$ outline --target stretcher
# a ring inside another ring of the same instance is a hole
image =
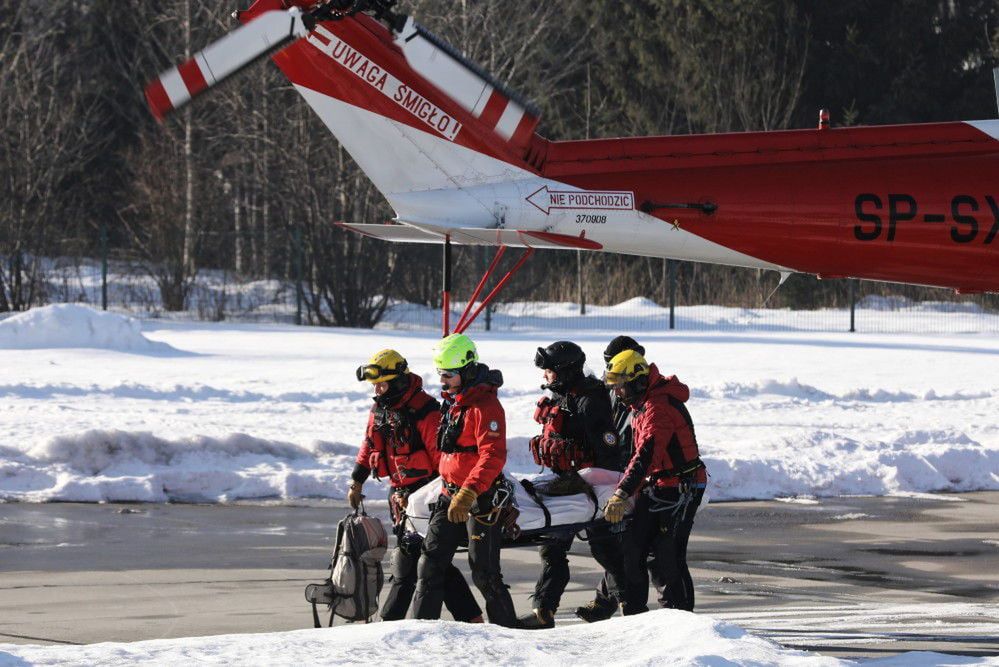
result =
[[[507,538],[508,546],[523,544],[544,539],[545,536],[579,531],[599,525],[607,525],[603,518],[602,509],[615,490],[622,476],[621,472],[589,467],[578,474],[589,487],[585,492],[568,495],[549,495],[544,491],[557,477],[551,474],[525,477],[521,478],[504,473],[513,490],[512,497],[503,499],[518,510],[516,525],[519,530],[513,531],[516,537]],[[441,484],[433,482],[415,492],[409,497],[406,510],[408,529],[425,536],[432,508],[441,492]],[[506,496],[504,492],[498,492],[497,496]]]

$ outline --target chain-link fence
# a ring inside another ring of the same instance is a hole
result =
[[[531,299],[531,285],[518,285],[516,302],[498,302],[481,313],[470,331],[596,331],[607,332],[696,331],[830,331],[879,333],[999,334],[999,295],[971,295],[960,297],[949,291],[858,281],[842,281],[843,304],[812,308],[772,307],[782,287],[763,296],[759,305],[689,303],[676,281],[653,294],[638,294],[619,303],[607,305],[573,302],[554,302]],[[227,271],[200,271],[189,284],[184,311],[169,312],[164,308],[160,278],[142,263],[121,255],[109,258],[105,268],[100,260],[40,259],[44,285],[44,302],[76,302],[146,317],[296,323],[310,324],[309,315],[301,309],[301,287],[292,279],[279,278],[252,280]],[[377,328],[404,330],[441,330],[443,317],[439,306],[390,299]],[[459,319],[466,303],[452,300],[450,321],[452,328]],[[758,280],[758,271],[745,270],[745,280]]]

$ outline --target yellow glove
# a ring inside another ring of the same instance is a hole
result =
[[[604,519],[610,523],[615,524],[619,522],[623,519],[628,507],[628,498],[621,490],[617,490],[608,500],[603,510]]]
[[[352,509],[357,509],[364,497],[361,491],[362,491],[363,484],[355,481],[351,481],[348,491],[347,498],[349,504]]]
[[[477,498],[478,494],[470,489],[463,487],[452,497],[448,510],[448,520],[455,523],[464,523],[469,519],[470,513],[470,508]]]

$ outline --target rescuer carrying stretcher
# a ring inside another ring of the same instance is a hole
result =
[[[617,397],[631,407],[634,450],[624,476],[604,509],[604,518],[615,524],[623,519],[632,498],[635,504],[630,526],[624,535],[625,592],[622,600],[625,616],[647,611],[649,579],[648,567],[652,568],[653,580],[660,594],[660,607],[692,611],[694,607],[694,588],[686,560],[687,546],[696,511],[703,497],[707,479],[706,469],[700,458],[693,423],[685,404],[690,394],[689,389],[674,376],[665,377],[636,350],[624,350],[608,361],[604,379]],[[655,562],[648,563],[650,552]]]
[[[356,460],[348,493],[348,502],[354,510],[361,504],[363,483],[371,476],[387,479],[391,487],[389,504],[398,546],[392,556],[389,590],[381,610],[382,620],[399,620],[405,618],[415,590],[422,537],[414,531],[407,530],[405,510],[409,495],[437,479],[440,456],[437,447],[437,433],[441,418],[438,401],[423,390],[421,377],[410,372],[407,361],[395,350],[385,349],[374,354],[367,363],[357,369],[357,380],[372,383],[375,394],[363,442]],[[482,612],[461,572],[451,564],[444,572],[443,601],[456,621],[482,622]]]
[[[443,489],[432,511],[418,567],[418,579],[413,604],[413,616],[420,619],[439,619],[449,569],[456,551],[466,538],[473,581],[484,597],[489,622],[508,627],[516,627],[517,619],[512,599],[502,577],[500,559],[503,526],[499,515],[513,494],[502,473],[506,460],[506,426],[504,410],[497,397],[497,390],[503,383],[502,374],[480,363],[474,343],[464,334],[453,334],[438,341],[434,351],[434,361],[443,386],[442,418],[437,435]]]
[[[566,341],[558,341],[545,348],[538,348],[534,364],[544,371],[544,388],[550,393],[538,401],[534,417],[544,430],[530,440],[530,449],[536,463],[552,470],[558,477],[535,489],[539,495],[566,495],[584,492],[592,495],[593,491],[579,475],[578,470],[594,467],[620,471],[622,467],[608,393],[601,381],[584,373],[585,354],[577,344]],[[544,565],[533,594],[533,612],[520,617],[522,628],[554,628],[554,616],[570,577],[567,555],[575,536],[575,530],[550,533],[538,551]],[[596,561],[611,574],[610,581],[624,583],[623,562],[619,538],[605,527],[588,529],[590,549]]]

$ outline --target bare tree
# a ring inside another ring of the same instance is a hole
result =
[[[0,265],[0,311],[28,309],[42,297],[38,258],[53,248],[50,242],[61,234],[62,217],[72,216],[78,203],[74,188],[84,168],[101,146],[100,139],[94,135],[96,108],[87,98],[83,83],[72,65],[73,57],[61,50],[67,33],[64,23],[40,13],[41,9],[24,3],[4,2],[0,16],[0,115],[0,174]]]

